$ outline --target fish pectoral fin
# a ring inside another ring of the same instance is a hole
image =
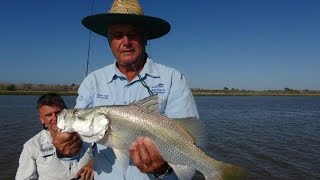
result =
[[[101,144],[107,146],[107,144],[109,136],[105,135],[105,136],[96,142],[96,143]]]
[[[117,160],[119,161],[119,163],[124,170],[128,170],[127,169],[129,165],[130,160],[129,149],[113,149],[115,155]]]
[[[195,174],[196,170],[193,168],[187,166],[181,165],[177,165],[169,164],[172,168],[177,176],[179,180],[191,180]]]
[[[142,99],[136,102],[133,102],[132,105],[133,105],[145,108],[150,111],[156,112],[160,112],[159,99],[158,95],[156,94],[154,95],[152,95]]]
[[[119,149],[129,149],[130,145],[131,145],[130,142],[127,141],[125,137],[129,137],[132,135],[125,133],[127,132],[121,132],[121,134],[115,133],[116,132],[111,132],[110,134],[109,132],[108,138],[105,145],[112,148]]]
[[[188,117],[186,118],[178,118],[172,119],[174,122],[183,128],[188,132],[189,132],[194,139],[195,143],[199,146],[204,148],[207,146],[208,142],[208,132],[206,127],[202,121],[195,117]]]

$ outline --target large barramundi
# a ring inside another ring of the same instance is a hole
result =
[[[122,105],[102,106],[80,109],[64,109],[58,116],[57,126],[64,132],[78,132],[83,140],[89,142],[95,142],[105,145],[114,149],[117,157],[117,153],[125,153],[128,157],[130,144],[138,137],[150,137],[158,149],[161,155],[173,169],[180,180],[191,179],[195,169],[199,171],[204,175],[206,179],[242,179],[246,178],[247,172],[242,168],[230,164],[215,160],[199,148],[207,143],[207,136],[206,129],[201,121],[193,117],[177,119],[171,119],[159,113],[158,95],[154,95],[128,105]],[[127,161],[122,163],[129,163],[129,159]]]

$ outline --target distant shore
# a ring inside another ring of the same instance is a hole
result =
[[[288,88],[284,88],[283,90],[264,90],[258,91],[233,88],[224,87],[223,89],[210,89],[194,88],[190,88],[194,96],[320,96],[320,90],[312,90],[306,89],[300,90]],[[40,84],[22,83],[18,84],[8,83],[0,83],[0,95],[41,95],[50,92],[54,92],[66,96],[76,96],[79,85],[72,83],[71,85],[61,84]]]
[[[320,91],[310,90],[297,90],[286,88],[283,90],[268,90],[258,91],[250,90],[226,89],[220,90],[200,89],[192,89],[193,95],[196,96],[320,96]]]
[[[76,96],[77,94],[77,92],[72,92],[56,91],[0,91],[0,95],[42,95],[44,94],[53,92],[63,96]]]
[[[231,91],[219,90],[196,90],[192,89],[192,94],[195,96],[320,96],[320,91],[316,91],[308,92],[300,91],[294,92],[281,90],[273,91],[243,91],[245,90],[239,91]],[[64,96],[77,96],[77,91],[57,91],[53,90],[45,91],[31,91],[33,90],[25,91],[26,90],[21,91],[17,90],[13,91],[6,91],[0,90],[0,95],[40,95],[51,92],[54,92]]]

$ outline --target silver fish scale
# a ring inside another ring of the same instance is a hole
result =
[[[110,108],[107,113],[111,122],[111,127],[116,129],[116,126],[124,126],[130,130],[134,131],[131,133],[147,136],[145,135],[154,136],[159,136],[164,133],[165,137],[169,132],[175,132],[175,134],[179,134],[179,137],[183,136],[183,137],[188,139],[188,141],[192,142],[195,140],[185,130],[175,124],[172,123],[170,119],[165,116],[161,115],[158,113],[152,112],[143,108],[132,105],[130,106],[119,106]]]
[[[188,165],[197,169],[203,172],[211,173],[213,167],[215,167],[215,161],[194,145],[194,139],[190,135],[190,134],[180,127],[173,123],[169,118],[154,112],[149,111],[143,108],[132,105],[128,106],[119,106],[108,108],[108,115],[111,121],[111,128],[114,132],[127,135],[125,144],[128,146],[138,137],[142,136],[151,138],[158,148],[160,153],[166,161],[172,164]]]
[[[153,140],[163,158],[170,164],[172,165],[176,173],[179,172],[179,167],[173,165],[184,165],[197,169],[210,179],[219,178],[231,178],[235,177],[233,173],[237,173],[238,177],[245,177],[245,172],[237,167],[216,160],[210,157],[195,145],[195,141],[191,134],[184,129],[179,125],[165,116],[158,113],[147,110],[144,106],[144,100],[135,105],[109,106],[102,106],[98,107],[73,110],[72,109],[63,111],[59,114],[58,121],[65,122],[64,124],[61,123],[62,128],[72,127],[73,123],[86,121],[90,121],[90,123],[78,123],[77,126],[84,124],[83,128],[77,131],[80,135],[90,134],[90,130],[99,132],[91,137],[86,137],[87,140],[101,143],[113,148],[120,149],[128,149],[131,144],[136,138],[141,136],[148,137]],[[187,118],[185,122],[191,122],[191,126],[186,127],[188,128],[196,126],[195,131],[201,130],[201,126],[193,123],[192,119]],[[105,138],[100,139],[103,134]],[[71,128],[69,132],[74,132]],[[92,125],[94,126],[92,130]]]

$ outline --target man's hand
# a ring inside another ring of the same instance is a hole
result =
[[[53,138],[53,144],[58,152],[67,157],[71,157],[79,153],[82,146],[82,141],[78,134],[76,133],[57,133]]]
[[[91,160],[79,170],[73,179],[89,180],[93,180],[94,178],[93,164],[93,160]]]
[[[162,159],[159,152],[154,144],[150,138],[142,137],[138,137],[135,142],[133,142],[130,148],[130,152],[131,158],[133,162],[141,172],[146,173],[154,173],[161,172],[165,171],[168,167],[168,166],[167,162]]]

